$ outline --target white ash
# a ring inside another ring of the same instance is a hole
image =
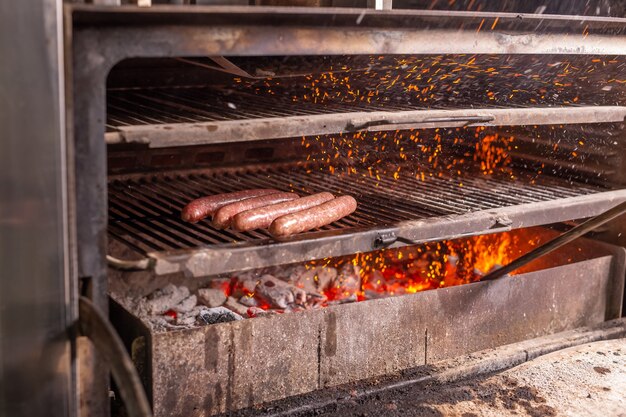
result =
[[[212,278],[208,283],[208,288],[213,289],[222,289],[226,287],[229,287],[231,282],[231,278]]]
[[[258,317],[264,317],[271,316],[279,313],[274,310],[265,310],[258,307],[251,307],[248,309],[248,313],[251,318]]]
[[[196,307],[197,303],[197,299],[196,295],[190,295],[190,296],[183,300],[172,308],[172,310],[178,313],[188,313],[190,312]]]
[[[198,318],[202,311],[206,309],[205,307],[196,306],[189,311],[183,313],[177,314],[175,319],[171,320],[170,324],[174,324],[178,327],[190,327],[197,323]],[[169,318],[169,315],[164,317]]]
[[[257,296],[270,305],[277,308],[285,309],[292,304],[298,304],[303,305],[307,299],[307,295],[305,291],[297,287],[268,274],[261,277],[255,289],[255,296]]]
[[[239,303],[236,298],[232,297],[228,297],[228,298],[224,306],[225,307],[238,314],[243,316],[247,316],[247,313],[248,307],[244,305]]]
[[[117,300],[145,322],[155,331],[183,329],[206,324],[207,320],[200,317],[202,313],[206,319],[206,311],[211,309],[198,304],[198,298],[195,294],[191,294],[188,288],[184,286],[178,287],[172,284],[169,284],[164,287],[156,290],[147,296],[134,299],[130,298],[125,298]],[[235,314],[234,319],[241,318],[241,315],[231,312]],[[228,318],[221,318],[218,320],[225,320]],[[213,321],[217,319],[212,319],[208,321]],[[224,300],[227,300],[224,294]],[[219,307],[221,310],[225,307]]]
[[[207,283],[207,288],[200,288],[192,294],[188,287],[169,284],[153,292],[146,297],[119,301],[156,330],[171,329],[182,329],[230,320],[238,320],[249,317],[254,317],[319,308],[323,306],[357,301],[356,293],[361,287],[360,268],[351,264],[346,264],[338,269],[326,266],[317,266],[310,268],[300,265],[267,268],[239,273],[230,278],[216,278]],[[340,294],[343,298],[329,302],[324,292],[329,290],[336,294]],[[370,298],[375,298],[373,293]]]
[[[336,279],[338,274],[336,269],[331,267],[314,267],[308,269],[302,266],[301,266],[294,269],[294,270],[289,277],[289,282],[304,290],[308,293],[313,293],[321,295],[323,291],[328,290]]]
[[[259,278],[251,279],[240,280],[239,283],[241,287],[240,291],[242,292],[242,295],[246,295],[253,294],[256,290],[256,288],[260,281],[260,276]]]
[[[243,295],[243,296],[239,298],[238,302],[243,305],[249,307],[258,307],[259,303],[257,299],[252,295]]]
[[[379,290],[381,286],[385,284],[385,278],[381,271],[377,270],[374,270],[371,274],[369,281],[369,285],[377,290]]]
[[[361,287],[361,283],[360,274],[361,270],[359,266],[354,265],[349,263],[343,265],[340,270],[335,281],[335,287],[341,289],[342,292],[346,293],[350,293],[352,295],[359,291]]]
[[[225,293],[221,289],[209,288],[202,288],[197,290],[198,302],[201,304],[211,308],[216,307],[223,305],[226,301],[227,297]]]
[[[145,300],[145,308],[147,314],[154,315],[162,314],[171,309],[185,299],[190,295],[189,289],[185,286],[177,287],[173,284],[169,284],[161,289],[158,289],[148,296]]]

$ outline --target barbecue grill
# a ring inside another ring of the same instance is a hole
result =
[[[89,298],[94,307],[110,318],[132,358],[155,415],[215,415],[372,377],[378,377],[484,349],[621,318],[626,254],[619,234],[626,231],[623,220],[614,222],[592,239],[582,240],[522,267],[515,275],[490,282],[474,282],[489,271],[478,271],[458,286],[393,294],[373,295],[358,304],[340,300],[303,311],[202,326],[155,328],[128,300],[144,299],[169,283],[195,290],[227,278],[320,262],[358,262],[361,255],[402,254],[433,244],[466,245],[478,236],[511,236],[518,257],[590,217],[598,216],[626,201],[626,69],[626,18],[430,10],[208,6],[109,7],[74,4],[64,10],[67,86],[69,231],[72,253],[71,305],[77,310],[79,295]],[[357,211],[330,225],[285,238],[274,238],[266,229],[243,232],[214,228],[208,220],[193,224],[181,220],[181,209],[196,197],[256,188],[269,188],[306,195],[325,191],[357,198]],[[82,414],[110,416],[108,364],[87,339],[79,336],[76,349],[80,367],[75,386]],[[115,393],[125,390],[121,383],[110,388]],[[81,315],[89,307],[81,300]]]
[[[537,300],[531,309],[519,307],[504,294],[486,295],[501,300],[504,310],[491,310],[491,317],[526,317],[521,324],[482,325],[485,316],[469,317],[466,308],[446,317],[449,322],[461,321],[463,329],[447,324],[447,339],[425,323],[424,315],[435,308],[425,294],[346,305],[291,316],[187,330],[174,337],[149,329],[122,302],[129,294],[144,296],[168,282],[184,282],[190,289],[206,284],[210,278],[268,267],[543,225],[595,216],[625,200],[622,123],[624,119],[623,89],[607,81],[619,77],[624,61],[613,47],[620,39],[621,21],[605,19],[596,33],[588,20],[581,31],[569,18],[543,16],[539,28],[531,16],[422,12],[373,13],[369,12],[273,9],[271,33],[266,33],[268,13],[247,9],[199,9],[193,12],[167,14],[167,27],[157,20],[159,9],[133,15],[114,11],[107,18],[116,28],[98,26],[93,10],[75,10],[75,71],[83,73],[90,98],[75,97],[90,104],[77,114],[83,133],[97,133],[98,159],[107,145],[107,177],[109,281],[116,300],[112,313],[138,363],[156,414],[218,413],[394,371],[454,355],[614,318],[620,284],[604,277],[598,292],[576,304],[559,283],[549,283],[546,273],[536,272],[552,290],[539,289],[564,303],[554,308],[571,312],[563,324],[553,327],[554,316],[540,313],[549,307],[532,287],[524,287],[523,299]],[[354,214],[320,229],[277,241],[264,229],[244,233],[215,229],[207,221],[192,225],[180,220],[179,212],[190,200],[206,195],[252,188],[270,188],[307,194],[324,191],[355,196],[360,205]],[[481,169],[477,145],[487,134],[514,140],[506,146],[511,165],[487,174]],[[79,47],[96,43],[109,66],[107,90],[95,81],[89,51]],[[582,273],[579,285],[564,268],[558,276],[568,276],[567,287],[583,294],[587,277],[598,275],[598,270]],[[441,305],[467,304],[473,290],[460,286]],[[97,123],[84,127],[95,101],[102,105]],[[483,335],[480,340],[454,347],[468,333]],[[183,401],[172,397],[182,380],[188,388]],[[619,271],[621,255],[614,255],[610,269]],[[121,33],[127,39],[143,40],[118,46]],[[559,264],[572,255],[554,256],[552,266]],[[238,25],[225,23],[238,11]],[[495,91],[476,91],[476,84]],[[349,348],[361,344],[371,348],[363,350]],[[105,178],[101,159],[99,181]],[[200,371],[207,359],[213,365]],[[353,324],[358,315],[365,325]],[[511,284],[498,283],[505,292]],[[261,347],[272,340],[270,351]],[[84,182],[91,193],[93,181]]]

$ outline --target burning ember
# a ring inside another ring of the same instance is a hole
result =
[[[274,96],[280,98],[285,106],[304,106],[314,104],[316,109],[327,107],[329,112],[356,112],[365,109],[390,112],[423,109],[515,107],[534,107],[612,105],[624,102],[624,60],[618,57],[611,59],[602,56],[454,55],[420,56],[398,55],[350,55],[352,56],[286,57],[261,60],[233,59],[264,78],[236,78],[234,89],[261,97]],[[302,138],[302,145],[307,155],[307,161],[320,164],[316,169],[359,175],[363,173],[378,180],[384,176],[398,180],[411,176],[425,181],[429,177],[457,177],[457,185],[463,186],[462,176],[474,164],[482,175],[499,175],[515,180],[512,164],[534,176],[560,169],[546,166],[546,161],[525,158],[525,152],[538,154],[547,150],[536,148],[535,140],[541,136],[529,125],[531,141],[525,140],[523,129],[511,132],[501,128],[467,127],[457,128],[345,132],[334,135]],[[561,125],[543,127],[541,141],[551,145],[551,152],[567,152],[562,157],[573,164],[584,164],[587,132],[567,130]],[[497,20],[480,25],[479,30],[494,30]]]
[[[187,287],[169,285],[144,298],[125,304],[157,329],[173,329],[267,315],[314,309],[339,304],[395,296],[479,281],[486,273],[508,263],[542,241],[542,234],[518,230],[513,232],[486,235],[359,254],[353,256],[320,260],[302,264],[273,267],[239,273],[226,277],[217,277],[211,280],[208,288],[199,288],[194,295]]]

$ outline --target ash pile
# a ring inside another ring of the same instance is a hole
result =
[[[216,278],[210,281],[207,287],[191,291],[188,287],[169,284],[153,292],[146,297],[132,298],[126,297],[118,300],[122,305],[149,325],[154,331],[174,330],[257,317],[315,309],[331,305],[358,301],[358,295],[361,290],[362,273],[361,268],[350,263],[346,263],[337,268],[328,266],[311,266],[276,267],[240,273],[228,278]]]

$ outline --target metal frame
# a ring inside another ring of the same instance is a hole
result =
[[[275,7],[191,7],[169,6],[148,8],[124,7],[113,8],[79,5],[66,8],[68,45],[72,47],[74,95],[74,139],[76,150],[76,193],[81,204],[78,214],[79,274],[92,278],[93,294],[96,305],[106,308],[106,209],[105,84],[109,70],[122,59],[133,57],[279,55],[386,54],[498,53],[515,54],[626,54],[626,19],[599,17],[528,15],[505,13],[418,11],[376,11],[364,9],[287,8]]]
[[[555,222],[598,215],[621,202],[626,201],[626,190],[622,190],[585,196],[561,199],[545,203],[534,203],[459,215],[447,216],[403,222],[394,227],[369,229],[349,232],[335,231],[314,233],[314,240],[306,234],[281,242],[275,242],[269,245],[217,247],[213,248],[148,253],[148,258],[155,260],[151,266],[157,275],[182,272],[187,276],[199,277],[222,273],[248,270],[263,267],[324,258],[328,256],[341,256],[361,252],[367,252],[382,248],[379,243],[390,237],[392,243],[383,247],[398,247],[431,241],[456,238],[487,233],[503,232],[518,228],[549,224]]]
[[[71,417],[77,414],[76,382],[72,325],[77,316],[76,294],[70,213],[71,205],[68,196],[67,151],[64,98],[62,0],[5,2],[0,7],[0,86],[0,123],[2,127],[0,144],[0,416],[32,416]]]
[[[75,198],[77,202],[76,216],[77,262],[78,276],[86,279],[91,299],[98,308],[107,311],[106,229],[107,224],[106,144],[105,139],[105,88],[107,75],[113,66],[125,58],[136,57],[341,54],[458,54],[462,53],[551,54],[581,54],[626,55],[626,19],[590,17],[425,11],[384,11],[337,9],[209,7],[154,7],[147,9],[132,7],[111,8],[85,5],[66,5],[66,49],[71,54],[68,72],[72,93],[68,100],[72,111],[68,115],[70,139],[74,148]],[[408,238],[425,240],[446,235],[438,231],[439,224],[399,225],[397,233],[406,233]],[[498,216],[487,213],[481,217],[459,218],[455,222],[487,230],[497,223]],[[606,200],[594,206],[585,202],[569,207],[572,218],[595,214],[579,211],[602,209],[615,200]],[[312,249],[323,243],[340,247],[352,236],[327,238],[306,244]],[[537,215],[532,225],[551,219]],[[378,231],[363,236],[371,241]],[[520,227],[528,223],[520,221],[510,225]],[[562,203],[557,202],[553,210],[560,210]]]
[[[213,415],[355,381],[386,375],[470,353],[565,330],[595,325],[621,316],[626,251],[620,247],[582,239],[577,243],[586,255],[576,257],[577,247],[562,248],[560,253],[549,260],[547,268],[523,273],[504,280],[476,283],[295,313],[283,314],[172,331],[154,331],[143,321],[115,303],[112,315],[128,348],[132,348],[137,367],[142,370],[144,384],[152,400],[155,416]],[[181,385],[186,387],[184,396],[177,395]]]
[[[74,93],[74,139],[76,151],[76,193],[81,204],[78,214],[79,275],[92,278],[92,291],[95,304],[106,309],[106,207],[105,88],[107,74],[114,65],[125,58],[136,57],[323,54],[378,54],[479,53],[626,54],[626,19],[597,17],[519,15],[507,13],[444,12],[436,11],[374,11],[361,9],[210,7],[154,7],[147,9],[132,7],[111,8],[90,6],[68,6],[66,11],[68,24],[67,36],[72,48]],[[428,239],[428,233],[407,232],[407,228],[413,230],[427,230],[421,225],[401,225],[400,230],[414,240]],[[483,218],[466,219],[467,224],[484,224],[483,231],[493,227],[493,215]],[[573,217],[596,214],[600,212],[581,214],[573,212]],[[486,22],[492,30],[479,30]]]
[[[583,107],[560,107],[493,109],[475,108],[471,109],[354,112],[314,115],[189,123],[126,126],[117,127],[118,132],[106,132],[105,137],[107,144],[126,143],[136,143],[147,144],[152,148],[234,142],[320,135],[359,131],[382,131],[404,129],[446,128],[486,126],[546,125],[555,124],[622,122],[626,117],[626,107],[616,106],[585,106]]]

